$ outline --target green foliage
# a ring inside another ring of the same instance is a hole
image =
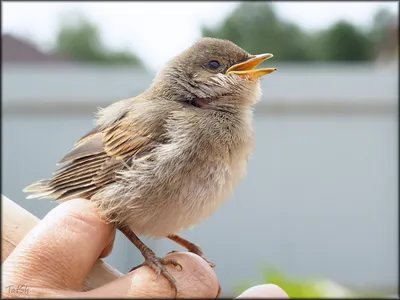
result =
[[[375,14],[373,19],[373,23],[370,29],[369,35],[373,44],[373,52],[375,56],[379,49],[379,45],[380,45],[387,40],[392,38],[388,34],[388,29],[394,24],[398,24],[397,18],[386,8],[380,8]],[[394,42],[398,44],[398,40]]]
[[[328,28],[312,32],[307,32],[295,24],[280,18],[275,11],[273,4],[266,2],[246,2],[238,5],[234,11],[219,25],[213,28],[207,27],[202,27],[202,36],[213,37],[231,40],[253,54],[262,53],[267,51],[275,54],[274,60],[291,61],[366,61],[374,59],[378,45],[393,18],[392,14],[386,10],[378,11],[375,17],[373,28],[367,32],[345,21],[339,21]]]
[[[273,53],[280,53],[275,59],[287,61],[298,61],[311,60],[312,56],[308,42],[309,38],[297,25],[280,20],[275,12],[272,4],[267,2],[243,2],[234,11],[219,27],[213,28],[203,27],[202,32],[203,36],[214,37],[230,40],[246,49],[249,53],[262,53],[266,51]]]
[[[385,38],[387,32],[387,28],[391,26],[393,24],[397,24],[396,19],[396,18],[389,10],[385,8],[380,8],[374,15],[372,28],[371,26],[371,35],[373,39],[377,41],[381,40]]]
[[[371,60],[373,57],[373,49],[372,44],[368,36],[351,24],[345,21],[339,21],[331,26],[328,30],[324,31],[321,39],[323,55],[323,60],[334,61],[362,61]]]
[[[324,294],[319,291],[314,287],[315,281],[310,280],[300,281],[296,281],[288,278],[279,270],[272,266],[270,266],[264,269],[263,276],[263,281],[266,283],[275,284],[283,289],[287,293],[290,298],[323,298]],[[237,290],[239,295],[244,292],[244,291],[252,286],[252,284],[240,284]]]
[[[315,282],[308,280],[301,282],[289,279],[285,277],[283,273],[276,268],[270,266],[269,269],[264,271],[263,277],[264,281],[275,284],[283,288],[288,295],[292,298],[296,297],[303,298],[303,297],[308,298],[319,298],[324,296],[320,293],[322,292],[317,291],[314,287]]]
[[[74,60],[87,62],[107,64],[114,64],[134,65],[140,67],[144,66],[141,61],[136,55],[126,51],[111,51],[106,48],[101,40],[100,33],[98,27],[79,14],[70,14],[63,19],[60,24],[56,40],[56,50],[61,53]]]
[[[383,296],[376,293],[363,294],[359,293],[351,292],[347,290],[342,291],[341,295],[334,295],[332,291],[331,292],[327,291],[326,281],[318,279],[309,279],[297,280],[287,277],[284,273],[274,266],[270,265],[263,269],[263,282],[265,283],[274,284],[282,288],[287,293],[290,298],[316,298],[337,297],[356,298],[381,297]],[[237,293],[239,294],[243,293],[247,289],[254,285],[250,283],[242,283],[237,286]]]

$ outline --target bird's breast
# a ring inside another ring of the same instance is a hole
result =
[[[247,161],[253,149],[253,137],[251,128],[244,128],[242,132],[238,132],[236,137],[230,137],[218,138],[203,124],[199,123],[197,129],[193,130],[193,126],[186,130],[184,125],[171,127],[172,135],[168,143],[162,144],[152,151],[152,159],[147,161],[133,162],[133,167],[123,172],[122,179],[97,197],[103,201],[109,201],[114,198],[112,205],[102,205],[113,210],[114,215],[118,215],[119,220],[126,224],[136,233],[157,238],[166,236],[188,228],[200,222],[212,214],[230,197],[240,180],[246,175]],[[217,127],[213,132],[219,132]]]
[[[143,201],[137,200],[137,213],[133,212],[131,218],[131,228],[142,234],[154,237],[164,237],[169,234],[178,232],[194,225],[205,219],[218,209],[230,196],[239,182],[246,175],[247,161],[252,149],[252,144],[248,143],[231,152],[227,155],[205,154],[182,153],[170,146],[164,154],[164,158],[159,160],[159,164],[153,174],[153,181],[146,183],[153,188],[143,192],[140,197]],[[168,153],[173,153],[175,150],[177,154],[168,158]],[[140,218],[137,216],[145,216]]]

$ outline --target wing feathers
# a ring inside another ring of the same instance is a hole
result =
[[[103,133],[97,133],[87,137],[79,143],[78,142],[77,146],[61,159],[57,164],[60,164],[87,156],[89,156],[100,153],[104,152],[104,148],[102,138],[103,140]]]
[[[96,154],[89,157],[85,157],[77,159],[70,163],[60,168],[53,173],[53,176],[56,176],[65,171],[71,171],[75,169],[87,166],[89,164],[94,163],[98,163],[99,159],[102,158],[106,159],[108,157],[107,154],[103,153],[98,153],[100,154]]]
[[[138,123],[134,123],[132,118],[128,119],[128,113],[124,113],[122,118],[117,120],[107,128],[96,127],[76,142],[73,149],[60,160],[58,164],[68,163],[53,173],[53,177],[49,180],[42,180],[31,185],[24,189],[24,191],[34,193],[27,198],[55,198],[60,201],[64,201],[77,197],[89,198],[95,193],[111,183],[117,180],[116,173],[129,166],[131,159],[152,159],[152,150],[161,143],[157,138],[164,134],[163,125],[163,120],[149,124],[146,128],[139,130],[141,127]]]
[[[101,126],[97,126],[95,127],[85,135],[78,140],[74,145],[74,147],[75,147],[83,142],[88,138],[89,138],[93,135],[98,133],[101,132],[100,127]]]

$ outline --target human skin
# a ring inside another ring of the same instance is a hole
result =
[[[119,298],[124,297],[157,298],[174,297],[174,291],[166,279],[161,275],[154,281],[155,274],[149,267],[144,266],[107,284],[90,291],[82,291],[84,280],[98,259],[108,256],[111,252],[115,237],[115,229],[113,225],[104,223],[99,217],[90,201],[82,199],[75,199],[61,204],[55,208],[26,236],[5,261],[2,266],[2,297],[70,297],[83,298],[90,297]],[[179,293],[177,298],[215,298],[218,293],[219,284],[217,276],[209,264],[197,255],[186,252],[174,252],[165,257],[176,259],[182,266],[183,270],[169,265],[168,270],[176,280]],[[262,285],[251,288],[238,297],[240,298],[267,297],[287,297],[286,293],[275,285]],[[26,286],[27,290],[16,293],[10,287]]]

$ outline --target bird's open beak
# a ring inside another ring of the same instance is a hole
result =
[[[268,59],[273,57],[273,55],[269,53],[264,54],[256,55],[250,55],[248,60],[234,65],[229,68],[226,72],[226,74],[235,74],[244,76],[249,77],[253,79],[257,79],[267,74],[269,74],[277,70],[276,68],[269,68],[253,69],[263,62]]]

